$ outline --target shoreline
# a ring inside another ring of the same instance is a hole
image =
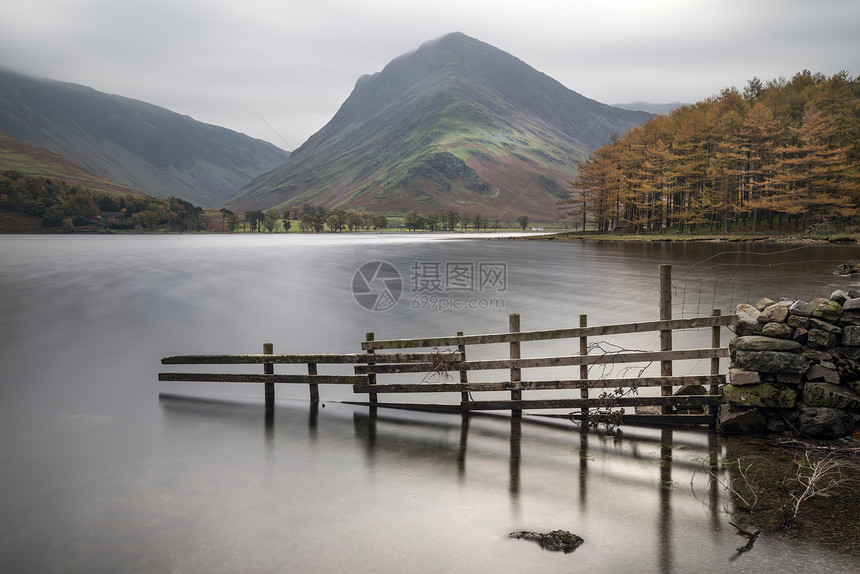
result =
[[[702,242],[713,243],[776,243],[811,244],[837,244],[848,245],[860,243],[860,234],[849,233],[826,236],[814,236],[794,234],[726,234],[681,235],[675,234],[630,234],[583,232],[558,232],[536,236],[524,237],[520,239],[549,241],[588,242],[674,243]]]

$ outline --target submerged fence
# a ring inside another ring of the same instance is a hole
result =
[[[476,411],[509,411],[518,418],[524,410],[575,409],[564,415],[596,422],[672,424],[713,424],[719,388],[727,379],[720,371],[720,359],[728,356],[728,348],[721,346],[720,328],[737,324],[736,315],[723,316],[717,309],[708,317],[671,319],[671,266],[661,266],[661,315],[659,321],[596,326],[588,326],[587,315],[580,315],[578,328],[521,331],[519,314],[510,315],[508,332],[440,337],[377,340],[371,332],[361,344],[362,354],[274,354],[272,344],[265,344],[263,354],[229,355],[189,355],[163,358],[162,364],[224,365],[263,364],[263,374],[227,373],[159,373],[159,381],[264,383],[267,404],[275,398],[275,384],[308,384],[311,402],[319,402],[319,384],[350,384],[354,393],[368,396],[362,403],[372,407],[413,408],[454,411],[466,414]],[[593,353],[592,339],[653,332],[659,350],[608,352]],[[589,369],[597,366],[638,365],[640,374],[651,364],[660,364],[660,376],[590,377]],[[695,329],[711,329],[710,348],[673,349],[673,332]],[[578,341],[578,353],[523,357],[522,348],[526,343],[531,351],[540,351],[542,345],[561,340]],[[408,396],[417,393],[454,393],[460,396],[458,404],[415,401],[380,402],[380,394],[387,397]],[[674,362],[710,360],[710,374],[674,376]],[[466,358],[484,345],[507,344],[509,358],[472,360]],[[354,375],[319,375],[319,365],[353,364]],[[307,375],[274,374],[275,364],[307,364]],[[541,391],[578,391],[575,396],[547,398],[539,396]],[[562,367],[563,377],[535,378],[544,369]],[[493,376],[491,381],[469,381],[469,374],[486,371]],[[660,396],[640,396],[640,388],[660,388]],[[417,382],[404,379],[421,376]],[[531,375],[524,380],[524,369]]]

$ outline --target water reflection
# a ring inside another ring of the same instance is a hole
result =
[[[431,496],[425,489],[476,494],[508,501],[503,523],[513,529],[533,527],[570,529],[586,538],[587,544],[575,554],[584,558],[578,567],[594,562],[595,545],[603,552],[611,551],[611,540],[625,539],[625,555],[633,552],[642,572],[687,572],[691,561],[709,561],[721,568],[696,567],[704,571],[744,571],[754,563],[799,565],[816,563],[824,557],[830,571],[849,571],[857,565],[856,559],[827,550],[826,541],[815,542],[807,529],[801,533],[768,531],[757,544],[738,539],[728,523],[736,515],[735,502],[721,485],[727,479],[726,453],[736,457],[743,443],[698,430],[623,428],[616,431],[589,429],[570,422],[536,416],[516,418],[486,414],[461,415],[411,412],[328,403],[279,402],[269,408],[253,404],[160,394],[166,432],[183,434],[189,425],[225,425],[243,435],[242,444],[248,445],[247,432],[263,420],[262,438],[269,466],[278,467],[285,452],[298,464],[296,449],[307,437],[312,459],[320,455],[318,449],[335,450],[339,459],[350,460],[351,452],[360,453],[366,485],[352,479],[349,488],[359,497],[372,496],[373,489],[415,488],[413,496]],[[606,572],[624,572],[631,564],[616,555]],[[345,463],[337,463],[329,472],[355,476],[355,470]],[[577,516],[573,526],[553,521],[553,517]],[[622,522],[605,520],[606,513],[624,512]],[[396,528],[397,520],[392,524],[372,524],[370,530]],[[612,503],[615,497],[633,506],[623,510]],[[795,547],[797,533],[806,547]],[[414,478],[429,473],[430,482]],[[452,556],[467,549],[451,548]],[[535,510],[548,504],[556,510]]]
[[[434,467],[438,472],[449,465],[455,468],[450,475],[461,487],[500,485],[494,472],[488,485],[486,467],[505,460],[508,471],[505,487],[509,503],[509,515],[514,523],[530,513],[528,492],[545,490],[542,473],[534,466],[536,453],[543,465],[548,452],[561,448],[576,464],[568,468],[575,482],[579,512],[587,512],[592,482],[599,497],[607,482],[642,490],[640,496],[657,500],[652,517],[638,516],[639,527],[656,530],[654,553],[659,573],[674,572],[677,535],[673,518],[673,500],[679,496],[689,502],[691,492],[681,489],[673,473],[677,468],[683,478],[708,459],[713,468],[718,468],[720,448],[716,435],[670,430],[602,431],[542,417],[520,418],[485,414],[443,415],[329,404],[328,410],[337,413],[332,417],[320,417],[323,403],[308,405],[306,431],[310,443],[317,444],[323,426],[327,437],[337,433],[351,433],[363,457],[365,469],[370,475],[381,476],[402,464]],[[291,443],[300,440],[301,426],[296,424],[302,407],[297,403],[260,406],[228,401],[199,399],[162,393],[158,398],[163,410],[167,429],[188,425],[191,419],[213,420],[246,428],[249,421],[263,417],[263,440],[269,453],[277,451],[279,441]],[[708,481],[704,488],[709,494],[706,503],[712,525],[720,524],[721,499],[715,474],[703,474]],[[551,473],[564,472],[568,464],[557,460]],[[551,493],[560,505],[567,503],[562,490]],[[686,455],[679,460],[672,455],[680,448]],[[618,472],[612,469],[626,465],[630,465],[628,472]],[[278,428],[281,417],[285,428]]]

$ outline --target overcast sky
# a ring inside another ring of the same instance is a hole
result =
[[[860,0],[421,0],[0,0],[0,66],[32,75],[76,83],[148,102],[294,150],[332,118],[361,75],[378,72],[392,59],[446,33],[458,31],[504,50],[584,96],[606,103],[699,101],[733,85],[742,90],[752,76],[765,80],[791,76],[804,69],[831,75],[845,69],[853,76],[860,76]]]

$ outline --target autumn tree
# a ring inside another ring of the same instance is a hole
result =
[[[415,231],[423,228],[425,221],[423,216],[415,210],[411,210],[405,215],[404,220],[404,226],[408,229]]]
[[[770,229],[787,225],[804,227],[819,220],[855,218],[860,201],[858,178],[860,155],[860,82],[843,72],[829,78],[805,70],[788,81],[782,78],[764,83],[754,77],[741,94],[734,88],[725,89],[716,97],[675,110],[669,116],[659,116],[606,144],[579,166],[579,175],[568,183],[566,195],[558,204],[561,217],[578,219],[585,225],[591,220],[599,231],[621,226],[658,231],[671,226],[681,231],[703,228],[727,232],[737,223],[756,231],[765,218]]]

